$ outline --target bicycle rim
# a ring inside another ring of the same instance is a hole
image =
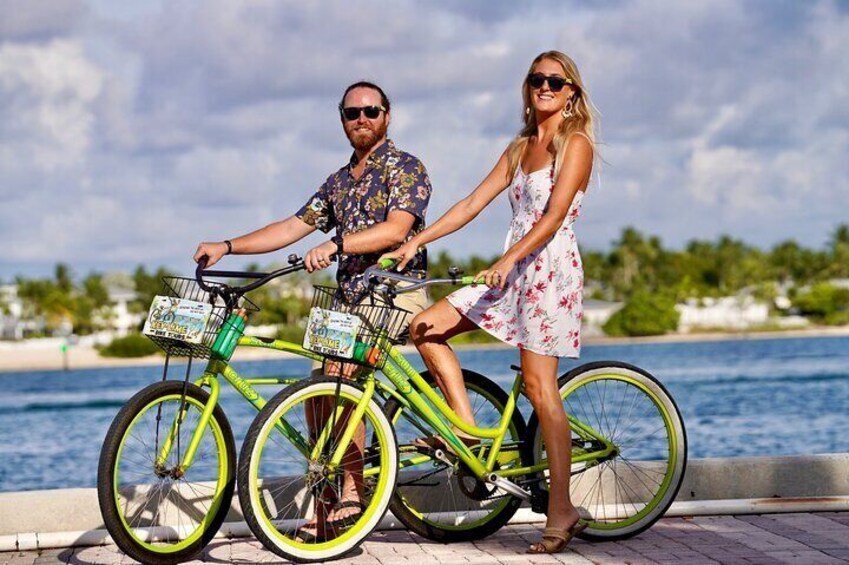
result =
[[[374,400],[370,401],[363,418],[366,443],[363,450],[345,459],[349,467],[363,468],[363,495],[364,511],[354,522],[345,526],[328,526],[317,540],[302,540],[300,530],[314,519],[318,501],[323,501],[329,506],[341,498],[342,472],[330,477],[325,476],[325,464],[335,450],[345,425],[344,409],[353,409],[362,397],[362,390],[349,384],[338,386],[335,379],[317,383],[314,379],[293,386],[281,392],[282,400],[270,410],[263,410],[252,427],[244,447],[240,473],[240,499],[250,505],[249,525],[268,548],[287,558],[303,562],[318,561],[338,557],[356,547],[376,527],[387,508],[397,474],[397,456],[395,440],[390,423]],[[317,434],[310,435],[310,422],[327,421],[322,416],[337,418],[336,433],[331,435],[325,450],[315,458],[310,457]],[[310,446],[305,454],[289,436],[283,434],[277,424],[285,421],[291,433],[301,438]]]
[[[399,446],[399,476],[391,509],[406,525],[423,536],[440,541],[456,541],[478,539],[494,532],[515,513],[520,501],[477,479],[454,456],[448,456],[455,461],[453,465],[429,458],[411,445],[412,440],[433,434],[429,426],[421,422],[416,416],[393,401],[390,412]],[[504,407],[504,401],[489,391],[496,385],[481,375],[464,370],[464,380],[477,427],[498,428]],[[525,433],[524,423],[515,411],[498,458],[498,470],[521,466],[520,444]],[[484,459],[487,447],[492,444],[492,440],[483,440],[480,447],[471,450]]]
[[[172,470],[180,461],[199,422],[204,406],[199,400],[187,395],[173,394],[157,398],[143,407],[129,425],[120,443],[113,472],[113,491],[118,513],[125,530],[139,547],[154,553],[168,554],[182,551],[196,543],[205,533],[219,512],[228,478],[227,440],[216,418],[210,418],[191,466],[183,477],[159,476],[155,468],[155,462],[182,406],[186,412],[181,423],[174,428],[173,446],[163,467]]]
[[[561,382],[560,391],[566,413],[595,432],[587,434],[572,426],[573,457],[585,450],[594,451],[601,447],[597,440],[599,436],[612,445],[616,451],[598,460],[573,464],[570,492],[572,502],[590,525],[582,537],[603,539],[628,537],[643,531],[660,518],[672,502],[680,486],[686,463],[686,436],[677,406],[659,382],[640,369],[623,364],[578,368]],[[543,448],[539,428],[535,426],[534,450],[539,461]]]

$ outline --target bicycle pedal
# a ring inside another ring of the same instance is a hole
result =
[[[531,496],[531,508],[534,513],[547,514],[548,510],[549,496],[549,492],[541,489],[533,489]]]

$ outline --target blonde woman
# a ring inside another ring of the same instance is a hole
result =
[[[464,388],[459,362],[446,340],[459,334],[481,328],[505,342],[519,348],[526,394],[539,418],[550,465],[550,498],[546,524],[541,541],[530,546],[528,553],[559,553],[574,536],[585,528],[569,496],[571,430],[556,386],[559,357],[579,357],[583,278],[582,265],[572,224],[577,218],[592,169],[594,153],[594,111],[574,62],[562,52],[550,51],[535,57],[522,87],[524,127],[479,186],[431,225],[397,250],[382,257],[399,260],[399,270],[426,244],[459,230],[477,216],[494,198],[507,189],[513,212],[503,256],[489,268],[476,275],[486,284],[463,288],[418,314],[409,325],[412,339],[452,407],[465,422],[474,423],[470,404]],[[439,443],[438,437],[424,439],[431,447]]]

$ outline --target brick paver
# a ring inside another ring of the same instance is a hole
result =
[[[835,513],[809,513],[681,518],[664,518],[649,531],[628,540],[592,543],[576,539],[562,554],[530,556],[524,553],[529,543],[537,539],[540,525],[509,525],[488,538],[474,542],[445,545],[434,543],[404,531],[376,532],[352,554],[333,563],[340,565],[468,565],[498,564],[503,565],[532,563],[542,565],[573,564],[577,565],[610,564],[650,565],[668,563],[705,564],[728,563],[749,565],[787,563],[820,564],[849,563],[849,512]],[[132,564],[115,546],[98,546],[36,551],[0,553],[0,565],[44,565],[62,563],[91,565]],[[257,563],[282,564],[288,563],[266,550],[255,539],[244,538],[233,540],[214,540],[192,564]]]

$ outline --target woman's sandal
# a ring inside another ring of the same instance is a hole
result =
[[[530,546],[526,553],[533,554],[549,554],[561,552],[567,546],[571,539],[587,528],[587,524],[581,521],[577,521],[571,528],[565,529],[553,527],[544,528],[542,538],[540,542]]]

